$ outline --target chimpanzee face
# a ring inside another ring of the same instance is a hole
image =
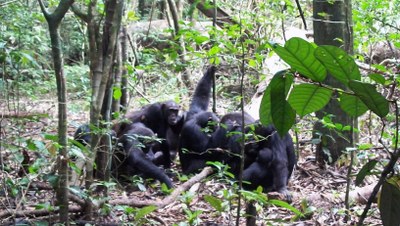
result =
[[[171,125],[176,125],[179,119],[179,107],[171,107],[167,110],[168,112],[167,111],[167,116],[168,124]]]
[[[174,102],[172,101],[168,101],[163,104],[162,109],[164,117],[167,121],[168,125],[172,126],[177,124],[179,120],[180,120],[182,116],[180,114],[180,106]]]

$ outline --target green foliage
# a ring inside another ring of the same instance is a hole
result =
[[[323,45],[318,47],[315,51],[315,56],[325,67],[330,74],[339,81],[346,85],[347,85],[350,80],[361,80],[361,75],[357,66],[353,58],[350,56],[343,50],[334,46]]]
[[[382,189],[379,201],[379,210],[380,208],[382,222],[384,226],[395,226],[400,225],[400,185],[399,181],[400,181],[399,176],[393,177],[383,183]]]
[[[87,65],[83,65],[75,64],[76,65],[68,66],[69,65],[64,66],[64,71],[66,78],[67,87],[67,91],[71,96],[71,98],[75,98],[82,99],[86,101],[90,101],[90,83],[89,68]]]
[[[354,23],[353,27],[354,33],[354,46],[361,52],[367,52],[369,47],[373,44],[382,41],[386,42],[388,41],[393,42],[395,46],[399,46],[400,35],[398,31],[399,26],[398,23],[398,15],[397,10],[400,6],[400,0],[386,1],[364,0],[362,1],[352,1],[353,12],[352,10]]]
[[[273,77],[275,81],[274,86],[271,87],[271,106],[273,106],[271,109],[271,116],[275,126],[277,128],[278,132],[281,136],[284,136],[295,122],[295,112],[287,101],[286,99],[287,91],[287,87],[291,86],[293,82],[293,77],[289,74],[283,73]]]
[[[359,97],[368,108],[380,117],[384,117],[388,114],[389,110],[389,103],[381,94],[377,92],[374,86],[370,84],[352,80],[352,81],[349,82],[349,86],[351,90],[355,93],[355,95]]]
[[[323,81],[327,74],[326,69],[316,58],[314,54],[316,48],[308,42],[300,38],[294,37],[287,41],[283,47],[277,44],[270,44],[271,48],[287,63],[291,66],[292,69],[298,72],[302,75],[314,81],[319,82]]]
[[[285,76],[289,77],[287,72],[278,72],[273,78],[267,88],[262,100],[260,110],[260,118],[262,123],[266,125],[273,123],[281,135],[285,134],[291,128],[295,121],[295,115],[297,114],[301,117],[321,109],[329,102],[333,92],[337,92],[340,96],[340,107],[348,114],[356,117],[361,115],[369,109],[380,117],[385,117],[389,111],[389,103],[376,89],[373,85],[359,81],[361,76],[359,71],[352,57],[339,48],[334,46],[323,46],[315,47],[306,41],[299,38],[292,38],[286,42],[284,47],[277,45],[271,45],[272,49],[287,63],[290,65],[292,70],[314,81],[293,86],[293,81],[286,81]],[[326,71],[329,71],[331,75],[353,92],[344,92],[341,87],[332,87],[322,83],[326,76]],[[338,131],[342,131],[346,129],[342,124]]]
[[[378,162],[377,160],[371,160],[364,165],[359,172],[356,177],[355,185],[358,186],[361,184],[366,176],[371,174],[371,172],[375,167]]]
[[[341,109],[349,115],[354,117],[358,117],[364,114],[368,109],[368,107],[363,103],[359,97],[345,93],[341,93],[340,96],[339,102]]]
[[[47,27],[40,12],[36,10],[32,10],[32,2],[28,2],[14,1],[1,8],[0,13],[0,19],[3,23],[0,27],[0,76],[0,85],[0,93],[8,95],[15,93],[22,95],[36,95],[49,92],[49,90],[54,90],[55,85],[51,86],[48,82],[48,76],[50,65],[49,63],[51,59],[49,52]]]
[[[127,216],[131,216],[135,219],[134,220],[135,225],[148,225],[152,223],[145,217],[157,210],[157,206],[153,206],[149,205],[151,206],[147,206],[140,208],[135,208],[128,206],[116,206],[116,210],[122,210]]]
[[[136,212],[135,219],[136,221],[140,221],[142,219],[147,215],[151,213],[157,209],[157,207],[155,206],[148,206],[141,208]]]
[[[332,94],[332,90],[313,84],[300,84],[294,86],[288,101],[295,111],[302,117],[310,113],[317,111],[321,109],[328,103],[330,99]]]
[[[262,188],[258,187],[256,191],[250,191],[242,190],[241,192],[246,201],[256,201],[265,206],[272,205],[284,208],[292,212],[296,215],[295,219],[296,218],[304,217],[303,213],[299,210],[293,206],[284,201],[272,199],[268,199],[266,195],[262,193]]]
[[[213,208],[219,212],[223,212],[224,210],[222,202],[223,203],[220,199],[219,199],[213,196],[209,195],[205,195],[204,198],[204,200],[208,202]]]

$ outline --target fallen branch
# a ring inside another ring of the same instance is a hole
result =
[[[40,118],[44,118],[49,117],[49,115],[48,113],[40,112],[19,112],[17,113],[4,113],[0,115],[0,118],[26,118],[30,119],[38,117]]]
[[[43,216],[47,216],[51,214],[56,214],[60,211],[59,210],[58,208],[52,210],[48,209],[43,209],[23,210],[16,210],[8,209],[0,211],[0,219],[3,219],[11,216],[15,218],[24,217],[34,218],[36,217]],[[81,212],[82,208],[78,206],[70,206],[68,210],[69,213],[74,213]]]
[[[152,205],[157,207],[158,208],[162,208],[170,204],[177,199],[177,198],[182,192],[186,191],[195,184],[199,182],[205,178],[213,172],[213,169],[210,167],[206,167],[198,174],[191,178],[187,181],[175,189],[174,190],[170,195],[161,200],[150,200],[152,201],[144,200],[132,199],[131,197],[128,201],[128,199],[121,199],[111,200],[108,204],[115,205],[127,205],[135,207],[141,207],[148,206]]]
[[[213,172],[213,169],[210,167],[206,167],[198,174],[191,178],[187,181],[181,185],[176,188],[170,195],[161,200],[140,200],[130,197],[129,200],[125,199],[119,199],[111,200],[108,204],[115,205],[128,205],[134,207],[141,207],[148,206],[152,205],[158,208],[162,208],[170,204],[176,200],[181,193],[190,189],[194,184],[199,182],[205,178]],[[0,211],[0,219],[4,219],[10,217],[18,218],[19,217],[28,217],[32,218],[40,216],[45,216],[58,213],[58,208],[53,209],[27,210],[18,210],[8,209]],[[78,197],[70,193],[69,198],[70,200],[80,205],[81,206],[70,206],[68,211],[71,213],[77,213],[81,212],[85,202]],[[35,188],[40,188],[44,190],[52,190],[51,186],[45,183],[35,183],[30,187]]]

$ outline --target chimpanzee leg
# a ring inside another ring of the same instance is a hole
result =
[[[140,149],[132,148],[129,153],[126,160],[126,164],[133,166],[138,169],[147,177],[156,179],[160,181],[161,183],[165,183],[168,187],[168,188],[172,188],[173,187],[172,183],[170,179],[165,173],[165,172],[158,167],[152,162],[148,159],[147,159],[145,155]]]
[[[286,196],[284,197],[290,202],[292,197],[291,196],[290,192],[287,189],[287,185],[289,172],[288,171],[287,162],[285,161],[280,161],[282,162],[277,162],[276,165],[274,165],[272,169],[273,171],[273,184],[274,190]]]

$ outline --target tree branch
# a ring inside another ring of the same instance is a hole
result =
[[[175,189],[170,195],[166,197],[162,200],[156,200],[146,201],[135,199],[130,198],[128,199],[119,199],[111,200],[110,203],[112,205],[127,205],[135,207],[139,207],[148,206],[152,205],[157,207],[158,208],[162,208],[170,204],[177,199],[178,196],[183,192],[187,190],[194,185],[194,184],[199,182],[205,178],[213,172],[213,169],[210,167],[205,167],[201,172],[190,179]]]

